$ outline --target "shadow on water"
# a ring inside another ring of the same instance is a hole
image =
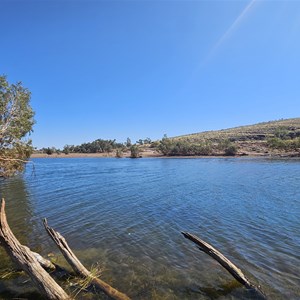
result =
[[[24,179],[18,176],[13,178],[2,180],[0,182],[0,197],[5,199],[6,203],[6,213],[8,222],[13,232],[20,242],[25,245],[30,246],[32,245],[34,223],[32,219],[33,215],[33,209],[31,205],[30,200]],[[11,299],[16,297],[20,297],[30,299],[41,299],[38,293],[35,292],[35,288],[32,286],[28,277],[22,273],[16,272],[16,266],[11,261],[11,260],[5,251],[0,246],[0,299]]]
[[[14,177],[16,178],[5,179],[0,182],[0,197],[5,199],[6,203],[6,213],[9,224],[12,230],[21,243],[28,244],[32,234],[33,228],[32,220],[33,214],[33,210],[32,206],[30,202],[30,198],[27,190],[25,182],[22,177]]]

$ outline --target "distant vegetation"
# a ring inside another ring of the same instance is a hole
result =
[[[114,150],[118,149],[120,150],[125,149],[125,145],[121,143],[117,143],[116,140],[106,140],[98,139],[96,140],[88,143],[84,143],[78,146],[71,145],[67,145],[61,150],[65,153],[109,153],[113,151]]]
[[[300,118],[282,120],[266,122],[253,125],[244,126],[215,131],[209,131],[176,137],[169,139],[163,138],[159,147],[160,151],[165,155],[238,155],[254,155],[258,154],[263,155],[275,155],[300,156]]]
[[[209,140],[204,140],[193,142],[188,141],[190,140],[182,139],[175,139],[167,138],[165,135],[160,142],[157,148],[163,155],[170,156],[201,156],[218,155],[222,155],[231,156],[236,155],[238,147],[233,143],[228,140],[224,140],[220,139],[219,141],[214,143]]]
[[[108,140],[98,139],[92,142],[85,143],[78,145],[65,145],[62,149],[58,149],[54,147],[49,147],[40,149],[35,152],[38,153],[42,153],[50,155],[55,154],[63,154],[67,155],[71,153],[82,153],[86,154],[91,153],[104,153],[108,154],[115,153],[115,157],[119,158],[123,157],[124,152],[130,152],[130,157],[135,158],[140,157],[140,153],[143,149],[141,148],[150,147],[152,143],[150,138],[143,139],[139,139],[134,145],[128,137],[125,143],[120,143],[115,140]]]
[[[130,147],[130,151],[131,155],[130,153],[130,158],[139,158],[140,156],[140,150],[138,146],[139,145],[133,145]]]
[[[80,144],[82,145],[65,145],[63,149],[61,150],[54,147],[50,148],[44,148],[40,149],[40,151],[49,155],[56,153],[58,154],[61,153],[67,154],[72,153],[110,153],[116,150],[122,151],[126,149],[125,145],[121,143],[117,143],[116,140],[107,140],[97,139],[96,141]]]
[[[122,154],[127,153],[127,157],[137,158],[142,156],[144,151],[151,151],[158,155],[171,156],[224,156],[247,155],[267,155],[300,156],[300,117],[294,119],[280,120],[233,128],[215,131],[210,131],[169,138],[165,135],[161,140],[153,141],[149,138],[141,139],[132,144],[130,137],[123,143],[119,143],[114,140],[106,140],[98,139],[92,142],[79,145],[66,145],[62,150],[53,148],[44,148],[39,151],[50,155],[54,153],[58,154],[63,153],[67,154],[72,153],[105,153],[119,158],[125,156]]]

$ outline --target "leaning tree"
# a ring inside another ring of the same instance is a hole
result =
[[[27,137],[31,133],[34,122],[34,112],[30,105],[31,92],[28,89],[23,87],[21,82],[14,84],[9,84],[5,76],[0,76],[0,177],[6,177],[11,176],[19,172],[23,171],[25,164],[28,160],[33,150],[31,140]]]

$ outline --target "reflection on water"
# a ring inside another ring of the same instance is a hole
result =
[[[6,213],[9,224],[13,232],[20,242],[25,245],[30,245],[32,241],[35,237],[33,229],[34,225],[32,209],[28,193],[26,189],[26,183],[22,177],[16,177],[12,179],[1,180],[0,185],[0,197],[6,199]],[[31,283],[22,287],[22,282],[29,280],[18,273],[14,276],[9,273],[15,268],[10,259],[1,246],[0,248],[0,277],[5,277],[0,282],[0,293],[4,295],[8,299],[14,297],[16,292],[23,292],[23,290],[30,291],[34,290]]]
[[[59,254],[43,229],[41,218],[47,217],[50,225],[62,233],[85,265],[89,267],[98,261],[101,267],[103,279],[135,299],[253,299],[253,295],[235,282],[217,263],[181,236],[180,231],[190,231],[215,246],[236,263],[254,282],[258,281],[271,299],[296,299],[300,297],[299,287],[300,243],[300,193],[299,189],[300,175],[300,160],[222,159],[90,159],[35,159],[35,177],[29,172],[24,175],[24,179],[16,178],[0,183],[0,192],[7,200],[8,217],[12,228],[21,241],[45,255],[51,252]],[[19,283],[9,281],[4,284],[0,280],[0,291],[6,290],[9,283],[15,288],[20,288]],[[3,260],[6,256],[1,252],[1,269]]]
[[[6,202],[6,210],[7,218],[10,224],[11,228],[15,234],[22,243],[28,243],[30,238],[32,235],[32,229],[33,225],[32,220],[33,213],[28,194],[25,184],[24,179],[20,177],[17,177],[13,179],[9,179],[1,181],[0,186],[0,194],[1,198],[5,198]]]

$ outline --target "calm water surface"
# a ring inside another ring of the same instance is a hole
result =
[[[192,232],[213,245],[226,255],[242,269],[252,281],[259,284],[270,299],[300,299],[300,160],[275,160],[242,158],[230,159],[144,159],[51,158],[33,160],[35,166],[34,175],[30,166],[23,176],[0,182],[1,197],[6,197],[8,221],[20,241],[46,256],[51,252],[63,263],[55,246],[43,229],[42,218],[47,216],[49,224],[64,235],[83,263],[88,267],[98,262],[102,272],[102,278],[134,299],[252,299],[256,297],[244,288],[234,283],[231,276],[212,259],[200,251],[189,241],[182,237],[181,231]],[[8,299],[31,288],[29,281],[18,278],[12,279],[0,279],[0,299]],[[5,253],[0,249],[0,272],[12,266]]]

